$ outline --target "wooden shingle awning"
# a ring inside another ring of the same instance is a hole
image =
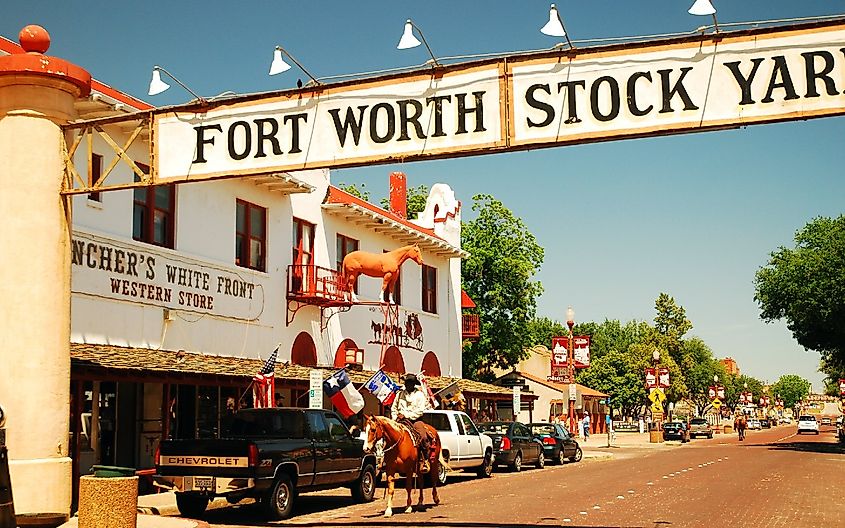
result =
[[[265,359],[210,355],[193,352],[151,349],[98,344],[70,343],[71,371],[74,377],[101,380],[124,380],[194,384],[212,383],[230,385],[244,385],[262,368]],[[512,391],[506,388],[468,379],[445,377],[428,377],[430,387],[435,393],[456,381],[465,397],[505,400],[512,398]],[[331,366],[320,366],[312,367],[278,363],[274,374],[280,384],[307,387],[310,382],[310,371],[315,368],[323,370],[326,377],[338,368]],[[359,387],[365,383],[374,375],[374,371],[347,370],[350,380]],[[523,394],[523,399],[537,399],[535,395]],[[388,373],[396,381],[400,375]]]

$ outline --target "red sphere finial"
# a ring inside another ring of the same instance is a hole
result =
[[[50,45],[50,36],[46,29],[38,25],[32,24],[24,27],[19,34],[19,42],[24,51],[28,52],[45,53]]]

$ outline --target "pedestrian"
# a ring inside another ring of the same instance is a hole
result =
[[[583,423],[584,431],[584,437],[585,441],[588,440],[590,433],[590,418],[589,414],[586,410],[584,413]]]
[[[275,407],[283,407],[284,405],[284,397],[281,393],[277,392],[274,395],[274,403]]]

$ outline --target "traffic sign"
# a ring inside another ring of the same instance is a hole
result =
[[[719,399],[715,399],[712,401],[712,405],[714,409],[719,410],[721,406],[721,402]]]
[[[662,404],[666,399],[666,396],[662,389],[658,388],[650,389],[649,399],[653,402],[658,402]]]
[[[657,401],[653,402],[650,408],[651,408],[652,413],[662,413],[663,411],[663,407],[661,403]]]

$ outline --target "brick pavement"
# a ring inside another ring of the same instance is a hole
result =
[[[718,435],[711,440],[699,439],[685,445],[661,449],[640,449],[638,457],[595,461],[525,470],[521,473],[497,473],[490,480],[455,475],[441,493],[444,503],[434,508],[428,491],[425,511],[382,519],[382,489],[378,489],[376,503],[354,506],[347,491],[301,496],[296,517],[282,524],[309,526],[448,526],[454,528],[518,528],[530,526],[653,526],[694,527],[845,526],[845,497],[837,491],[845,488],[845,450],[836,442],[832,428],[823,428],[822,435],[794,437],[795,427],[750,432],[746,442],[738,442],[736,435]],[[206,519],[215,527],[263,524],[252,505],[209,512]],[[397,490],[393,510],[404,503],[405,490]]]

